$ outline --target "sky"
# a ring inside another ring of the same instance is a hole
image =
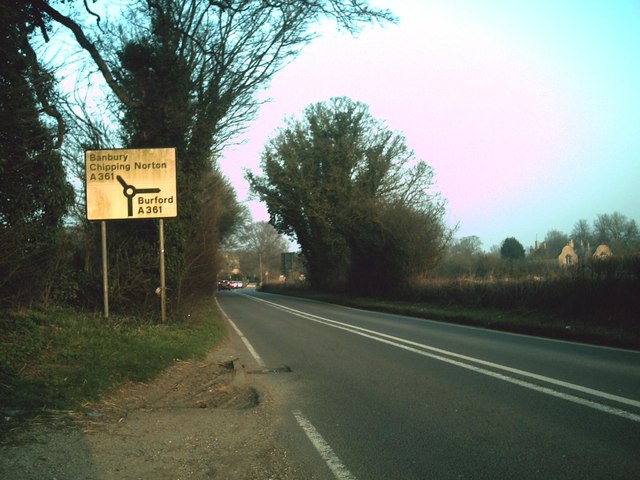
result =
[[[227,148],[218,164],[236,190],[239,200],[249,206],[255,221],[269,220],[265,205],[250,199],[244,169],[260,173],[260,153],[288,117],[300,118],[305,106],[341,95],[366,104],[374,117],[385,122],[389,129],[404,135],[416,158],[429,164],[436,171],[434,188],[446,201],[446,224],[457,228],[456,237],[479,236],[485,251],[513,236],[527,248],[554,229],[569,234],[580,218],[592,223],[599,214],[619,212],[640,223],[640,0],[395,0],[376,0],[372,5],[391,8],[399,23],[368,27],[355,38],[326,24],[321,28],[322,36],[303,49],[299,56],[275,76],[260,98],[267,100],[237,146]]]

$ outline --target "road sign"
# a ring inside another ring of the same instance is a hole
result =
[[[168,218],[177,217],[176,161],[175,148],[157,148],[155,149],[135,149],[89,150],[85,152],[86,178],[86,200],[88,220],[139,219],[154,218]]]

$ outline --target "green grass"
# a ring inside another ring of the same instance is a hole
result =
[[[426,302],[350,296],[346,294],[326,294],[303,288],[289,288],[270,285],[265,291],[304,297],[362,309],[416,317],[432,320],[537,336],[640,350],[640,332],[637,324],[622,324],[605,320],[596,323],[592,318],[580,318],[531,309],[504,309],[475,306],[471,307],[456,305],[442,305]]]
[[[113,316],[107,321],[99,316],[71,310],[0,312],[0,413],[3,418],[20,418],[42,411],[80,409],[86,402],[97,399],[101,394],[126,381],[148,381],[178,359],[202,358],[225,335],[225,326],[213,301],[209,300],[193,311],[185,321],[160,325],[134,318]]]

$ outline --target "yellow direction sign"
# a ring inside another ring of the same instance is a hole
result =
[[[135,149],[89,150],[85,152],[86,179],[87,220],[141,219],[150,218],[168,218],[177,216],[176,161],[175,148],[157,148],[155,149]]]

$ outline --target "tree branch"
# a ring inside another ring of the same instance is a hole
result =
[[[88,5],[87,0],[83,0],[86,11],[91,15],[95,17],[96,17],[96,23],[99,29],[102,31],[102,29],[100,26],[101,19],[100,15],[99,15],[91,10]]]
[[[57,133],[54,148],[59,149],[62,145],[66,131],[65,123],[62,115],[58,109],[49,100],[49,96],[45,86],[52,83],[49,73],[42,68],[37,59],[37,55],[29,43],[26,33],[21,32],[20,39],[22,48],[25,54],[29,75],[38,100],[42,106],[44,112],[55,120],[57,124]]]
[[[114,78],[107,64],[93,43],[91,43],[80,26],[70,18],[64,15],[52,7],[45,0],[32,0],[33,5],[51,17],[52,19],[66,27],[73,33],[79,45],[88,52],[102,74],[108,85],[121,102],[130,105],[134,104],[132,100],[118,84]]]

